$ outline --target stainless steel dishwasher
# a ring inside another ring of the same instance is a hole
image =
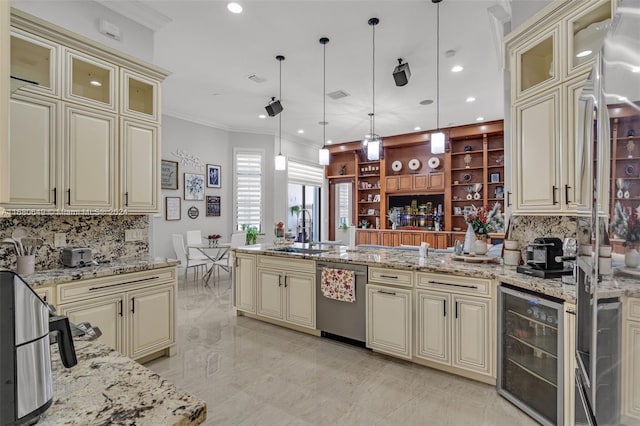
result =
[[[366,265],[358,265],[346,263],[317,261],[316,298],[316,327],[322,331],[322,336],[336,339],[363,346],[366,339],[365,319],[366,313],[366,286],[368,269]],[[330,268],[355,271],[355,303],[345,302],[327,298],[321,293],[322,268]]]

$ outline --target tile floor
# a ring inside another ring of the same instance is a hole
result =
[[[244,317],[235,317],[232,312],[230,279],[223,272],[221,282],[208,288],[192,281],[179,283],[178,306],[178,354],[171,358],[161,358],[145,365],[185,390],[206,401],[208,406],[207,425],[518,425],[531,425],[536,423],[497,394],[495,388],[353,346],[293,331]]]

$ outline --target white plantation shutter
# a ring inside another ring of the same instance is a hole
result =
[[[322,187],[324,179],[324,168],[321,166],[313,166],[289,160],[287,171],[288,182],[311,186]]]
[[[263,205],[263,153],[259,151],[235,151],[235,192],[236,196],[235,205],[235,222],[237,230],[241,230],[243,224],[254,226],[261,230]]]
[[[350,209],[351,205],[351,193],[350,186],[342,184],[336,186],[338,190],[338,202],[339,224],[344,223],[351,225],[350,221],[351,213]]]

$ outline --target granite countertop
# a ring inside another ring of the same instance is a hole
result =
[[[273,251],[273,245],[258,244],[251,246],[246,246],[234,249],[239,252],[277,256],[291,256],[323,261],[355,263],[387,268],[404,269],[426,272],[447,273],[458,275],[496,280],[521,288],[557,298],[572,303],[576,303],[576,286],[562,283],[560,278],[554,279],[544,279],[518,273],[515,267],[504,266],[499,263],[472,263],[454,260],[451,254],[430,253],[427,258],[420,258],[417,250],[384,249],[380,248],[350,249],[345,246],[330,246],[314,245],[313,248],[319,248],[329,250],[318,254],[304,254]],[[599,289],[601,297],[616,297],[623,296],[640,297],[640,279],[615,274],[600,282]],[[295,247],[305,248],[309,245],[296,243]]]
[[[75,268],[63,268],[37,271],[33,274],[20,276],[31,286],[39,286],[63,283],[77,280],[95,278],[120,274],[149,270],[178,265],[180,262],[174,259],[147,257],[136,257],[113,260],[107,263],[100,263],[97,265]]]
[[[180,390],[157,374],[105,345],[96,341],[74,340],[78,365],[68,369],[63,366],[56,345],[52,345],[53,403],[40,419],[39,425],[72,425],[87,424],[104,425],[108,424],[127,425],[195,425],[203,423],[206,418],[206,403]]]

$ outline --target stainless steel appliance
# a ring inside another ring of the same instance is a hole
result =
[[[90,248],[82,247],[65,247],[62,252],[62,261],[64,266],[69,267],[79,267],[91,265],[93,260],[92,255],[92,251]]]
[[[316,327],[321,330],[324,337],[337,338],[363,347],[366,340],[366,330],[365,326],[366,314],[366,286],[368,269],[366,265],[358,265],[343,263],[317,261],[316,309]],[[355,303],[345,302],[327,298],[323,296],[320,287],[322,268],[344,269],[354,271],[355,277]]]
[[[76,364],[75,352],[67,317],[51,316],[49,308],[17,274],[9,271],[0,271],[0,347],[0,425],[19,425],[35,423],[43,412],[51,405],[53,396],[53,385],[51,373],[50,344],[49,333],[56,333],[61,357],[64,366],[68,368]]]
[[[563,256],[563,243],[561,239],[552,237],[546,237],[544,238],[535,238],[533,242],[527,246],[526,253],[526,265],[518,266],[517,269],[518,272],[543,278],[554,278],[559,276],[573,274],[573,268],[565,268],[562,258]]]
[[[501,284],[498,293],[499,310],[498,337],[498,370],[497,387],[499,393],[539,422],[546,425],[562,424],[564,412],[563,342],[564,338],[563,319],[563,306],[561,301],[530,293]]]

